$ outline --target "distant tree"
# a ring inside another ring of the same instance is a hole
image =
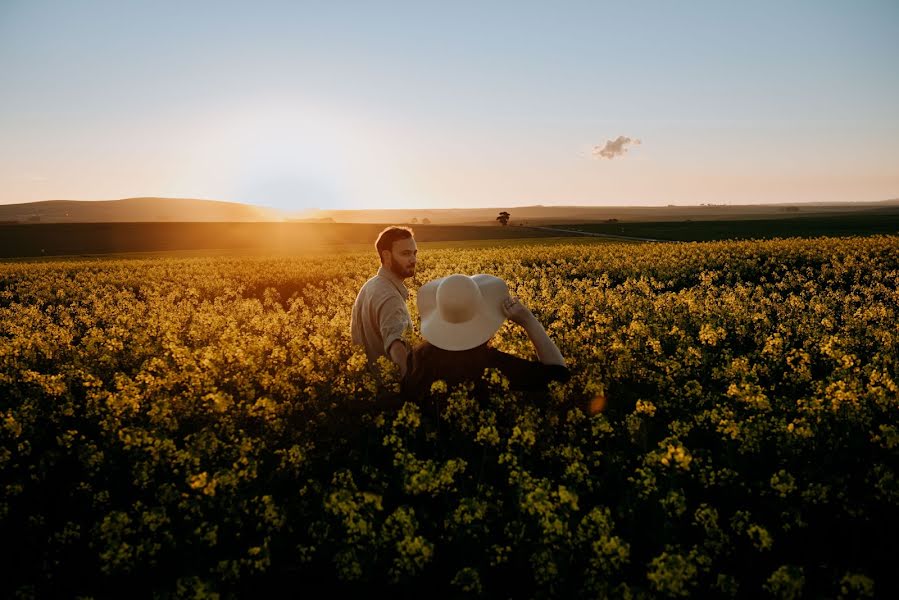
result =
[[[496,217],[496,220],[500,222],[502,226],[506,226],[508,224],[511,214],[505,211],[501,211],[503,212],[500,212],[498,217]]]
[[[411,224],[415,224],[418,223],[418,219],[415,217],[413,217],[410,221]]]
[[[426,217],[421,220],[421,223],[426,225],[431,223],[431,220],[428,218]]]

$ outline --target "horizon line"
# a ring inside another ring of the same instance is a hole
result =
[[[134,197],[99,199],[85,199],[57,198],[19,202],[0,203],[0,206],[10,206],[56,202],[98,203],[105,202],[122,202],[132,200],[182,200],[221,203],[286,213],[347,212],[375,211],[444,210],[472,211],[477,210],[539,208],[592,208],[603,209],[626,208],[630,209],[653,208],[741,207],[753,206],[806,205],[849,205],[886,203],[899,201],[899,196],[877,200],[830,200],[824,201],[808,200],[757,202],[753,203],[709,202],[690,204],[667,202],[640,204],[589,204],[549,203],[480,206],[398,207],[377,208],[371,207],[337,208],[306,208],[290,209],[233,200],[224,200],[213,198],[170,196],[132,196]]]

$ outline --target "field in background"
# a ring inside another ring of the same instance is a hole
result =
[[[17,263],[77,262],[88,260],[94,261],[164,259],[195,258],[281,258],[312,257],[325,255],[368,254],[375,260],[373,242],[318,246],[310,248],[278,251],[266,248],[211,249],[108,253],[28,257],[14,257],[0,258],[0,262]],[[600,237],[583,236],[579,237],[546,237],[499,239],[478,239],[454,241],[426,242],[418,242],[420,254],[419,261],[427,260],[427,252],[434,250],[455,249],[475,249],[508,248],[536,246],[549,250],[557,246],[588,246],[610,244],[636,244],[640,241],[619,240]]]
[[[500,210],[507,210],[511,215],[510,224],[539,225],[570,223],[602,222],[611,219],[634,222],[673,221],[695,220],[700,221],[746,220],[759,219],[787,219],[799,216],[822,216],[846,214],[874,215],[885,214],[899,215],[899,199],[879,202],[775,204],[730,205],[718,204],[682,206],[526,206],[507,208],[395,210],[321,211],[315,213],[318,217],[330,218],[337,222],[390,222],[429,219],[436,224],[468,224],[489,225],[495,223],[495,218]]]
[[[831,236],[863,236],[883,234],[899,235],[899,214],[885,213],[853,213],[843,215],[821,216],[796,216],[778,219],[722,220],[651,222],[623,222],[551,225],[556,230],[567,230],[618,236],[676,241],[708,241],[732,239],[759,239]]]
[[[198,223],[76,223],[54,224],[0,224],[0,257],[26,257],[143,252],[212,250],[262,250],[268,253],[290,253],[337,250],[343,247],[371,247],[385,224],[315,223]],[[573,236],[579,234],[510,226],[412,225],[418,242],[465,242],[475,240],[503,240]]]
[[[290,254],[345,252],[370,248],[384,224],[362,223],[202,223],[92,223],[0,224],[0,258],[171,252]],[[823,216],[791,216],[774,219],[757,218],[691,221],[623,221],[533,225],[434,225],[411,224],[420,243],[462,247],[522,243],[537,239],[595,234],[640,240],[646,238],[671,241],[705,241],[731,239],[766,239],[782,237],[859,236],[899,233],[899,213],[894,208]]]
[[[279,222],[286,219],[343,223],[420,223],[427,219],[434,225],[495,225],[498,213],[504,210],[511,213],[511,224],[540,225],[566,223],[600,222],[610,219],[635,222],[658,221],[770,219],[856,213],[882,213],[899,214],[899,199],[876,202],[849,202],[778,204],[714,204],[674,206],[520,206],[516,207],[379,209],[357,210],[313,210],[293,214],[249,204],[180,198],[155,198],[151,197],[101,201],[68,201],[62,200],[0,205],[0,222],[38,223],[161,222]]]

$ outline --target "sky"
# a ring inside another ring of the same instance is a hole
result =
[[[546,2],[445,0],[437,2],[256,1],[0,0],[0,204],[56,199],[96,200],[143,196],[204,198],[249,203],[289,210],[383,208],[506,207],[529,205],[642,205],[882,200],[899,197],[899,3],[895,0]]]

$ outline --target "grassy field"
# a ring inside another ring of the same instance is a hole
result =
[[[710,241],[730,239],[769,239],[776,238],[894,234],[899,233],[899,214],[885,213],[863,213],[827,216],[816,216],[773,219],[703,221],[633,222],[596,223],[559,225],[553,227],[593,233],[677,241]]]
[[[238,255],[282,255],[343,253],[369,250],[384,224],[338,223],[148,223],[94,223],[0,224],[0,258],[26,258],[61,256]],[[413,225],[416,238],[423,248],[474,247],[526,244],[555,238],[586,240],[584,233],[675,241],[712,241],[730,239],[763,239],[796,237],[851,236],[899,233],[899,214],[887,210],[880,212],[851,213],[828,216],[802,216],[772,219],[725,220],[588,223],[555,225],[551,229],[513,226]],[[599,238],[593,237],[580,243],[599,243]]]
[[[436,224],[461,224],[480,225],[493,224],[499,210],[506,210],[511,213],[511,225],[522,224],[530,226],[566,223],[595,223],[614,218],[620,221],[650,222],[682,221],[687,219],[713,221],[726,220],[775,219],[791,218],[797,216],[822,216],[851,213],[899,212],[899,199],[879,202],[862,202],[734,205],[730,204],[647,206],[522,206],[503,209],[497,208],[442,209],[420,210],[357,210],[321,211],[315,216],[331,218],[335,222],[345,223],[356,222],[387,222],[408,221],[417,216],[419,220],[426,217]]]
[[[326,255],[347,255],[374,252],[372,242],[366,243],[351,243],[292,249],[277,251],[265,247],[253,248],[178,250],[146,251],[109,253],[92,253],[52,256],[34,256],[0,257],[0,262],[12,263],[49,263],[80,262],[86,260],[100,261],[119,260],[181,259],[198,258],[281,258],[314,257]],[[426,258],[428,252],[451,249],[478,250],[476,249],[525,248],[536,246],[550,248],[576,246],[586,247],[611,244],[638,244],[643,242],[584,236],[586,237],[541,237],[498,239],[471,239],[467,240],[418,242],[418,246],[421,258]]]
[[[386,224],[315,223],[148,223],[96,223],[12,224],[0,225],[0,257],[26,257],[178,251],[227,250],[261,250],[268,254],[319,251],[331,252],[336,248],[369,248]],[[523,227],[434,225],[414,225],[417,241],[428,243],[563,237],[565,233],[538,230]]]

